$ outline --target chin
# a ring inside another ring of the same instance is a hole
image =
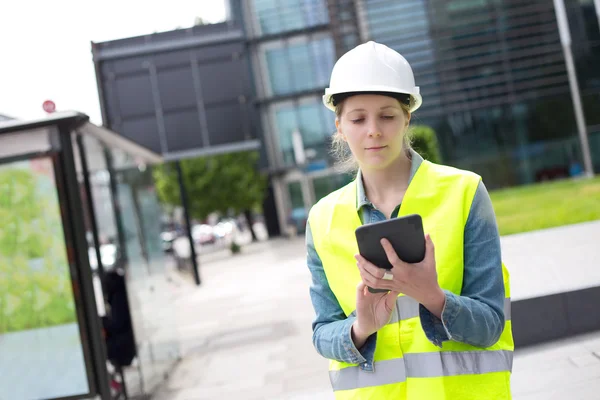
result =
[[[376,160],[370,159],[372,160],[367,160],[366,159],[364,163],[361,164],[365,167],[362,169],[379,170],[383,170],[390,166],[392,164],[391,160]]]

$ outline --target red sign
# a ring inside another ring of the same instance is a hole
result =
[[[56,108],[56,106],[54,102],[50,100],[47,100],[43,102],[43,107],[44,111],[48,113],[52,113],[55,112]]]

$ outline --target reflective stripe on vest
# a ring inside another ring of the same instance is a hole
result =
[[[387,324],[392,324],[400,321],[409,319],[414,318],[419,316],[419,303],[411,297],[407,296],[399,296],[396,302],[395,312],[392,314],[391,319]],[[505,321],[511,320],[511,298],[505,298],[504,303],[504,315]],[[351,317],[356,316],[356,311],[354,311],[348,316]]]
[[[330,371],[330,378],[334,391],[347,390],[405,382],[407,378],[427,378],[500,372],[507,372],[512,369],[513,357],[513,352],[505,350],[495,351],[443,352],[406,354],[401,358],[375,362],[374,367],[376,373],[364,371],[357,367],[350,367],[339,370]]]

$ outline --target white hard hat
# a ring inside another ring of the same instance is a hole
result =
[[[419,87],[416,86],[412,69],[406,59],[396,51],[382,44],[370,41],[354,48],[343,55],[336,63],[333,68],[330,81],[330,87],[326,89],[322,101],[329,110],[335,111],[334,95],[364,93],[384,93],[388,95],[406,95],[406,102],[409,106],[410,112],[417,110],[422,105],[422,99],[419,93]]]

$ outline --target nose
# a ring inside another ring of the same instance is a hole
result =
[[[371,122],[368,127],[368,136],[372,138],[377,138],[381,136],[381,132],[380,130],[375,122]]]

